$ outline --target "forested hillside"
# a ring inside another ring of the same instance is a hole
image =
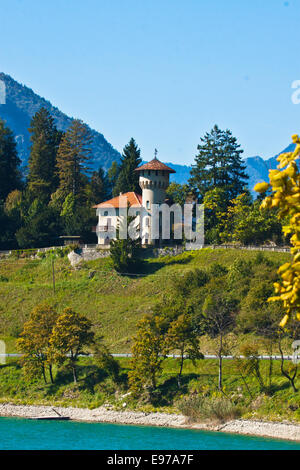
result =
[[[6,104],[0,105],[0,118],[6,121],[8,126],[16,136],[18,153],[22,161],[23,166],[27,164],[30,151],[30,136],[28,129],[30,126],[31,119],[38,110],[42,107],[46,108],[53,118],[56,126],[58,130],[64,131],[71,125],[73,118],[68,116],[54,106],[48,101],[38,95],[32,90],[26,86],[19,83],[8,75],[0,72],[0,80],[5,81],[6,91]],[[101,133],[91,129],[91,133],[93,138],[91,147],[93,154],[93,164],[94,168],[104,167],[107,170],[111,165],[113,161],[120,161],[120,154],[105,138]]]

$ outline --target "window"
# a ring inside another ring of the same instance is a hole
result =
[[[149,217],[147,217],[145,221],[145,226],[147,227],[151,226],[150,225]]]
[[[149,169],[148,174],[149,177],[151,175],[151,171]]]
[[[155,173],[156,175],[157,176],[158,176],[158,172],[157,169]]]
[[[104,216],[108,216],[108,211],[105,211],[104,214]]]
[[[150,202],[148,201],[146,201],[146,208],[149,209],[150,209]]]

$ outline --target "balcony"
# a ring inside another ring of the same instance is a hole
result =
[[[98,225],[94,227],[92,227],[92,231],[97,233],[102,232],[110,232],[114,231],[114,227],[113,226],[105,225]]]

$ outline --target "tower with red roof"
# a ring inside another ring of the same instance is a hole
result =
[[[134,208],[140,208],[137,212],[137,224],[141,225],[141,236],[143,244],[151,244],[155,241],[151,239],[151,209],[153,204],[164,204],[166,197],[166,190],[169,185],[169,176],[176,171],[158,160],[155,152],[155,158],[149,162],[138,167],[134,171],[139,172],[139,184],[142,190],[142,196],[134,192],[124,193],[110,200],[101,203],[95,206],[99,220],[96,230],[98,238],[98,245],[109,244],[110,240],[115,237],[115,232],[119,219],[119,210],[126,207],[126,204]]]

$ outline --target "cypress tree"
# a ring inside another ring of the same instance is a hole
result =
[[[113,195],[116,196],[121,192],[123,193],[131,191],[140,193],[139,181],[139,177],[138,172],[134,172],[135,168],[139,166],[142,161],[140,157],[140,150],[137,145],[134,139],[132,137],[129,143],[124,147],[120,166],[120,170],[118,178],[115,186],[113,190]]]
[[[29,167],[28,182],[29,190],[33,195],[35,197],[44,194],[49,197],[51,193],[55,191],[58,183],[58,179],[56,173],[56,159],[58,147],[62,134],[61,132],[57,131],[54,121],[49,112],[43,106],[32,118],[29,130],[31,137],[30,137],[32,144],[29,160]]]
[[[199,152],[195,159],[195,165],[193,165],[189,182],[191,186],[199,192],[202,199],[207,191],[217,188],[224,189],[227,202],[242,192],[248,178],[248,176],[245,172],[246,167],[241,158],[242,150],[241,150],[236,138],[232,136],[231,130],[221,131],[216,124],[211,132],[205,134],[197,148]]]
[[[5,200],[8,194],[12,191],[21,187],[21,175],[19,170],[19,166],[21,162],[17,154],[16,143],[12,131],[5,125],[4,121],[0,119],[0,200]]]

